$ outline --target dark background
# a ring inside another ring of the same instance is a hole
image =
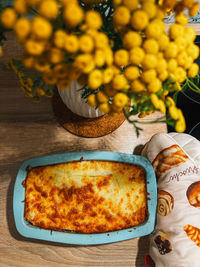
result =
[[[185,133],[191,134],[193,136],[199,140],[200,140],[200,94],[198,94],[190,90],[187,90],[183,92],[179,92],[177,100],[177,107],[181,108],[185,117],[186,123],[186,128]],[[200,36],[197,36],[195,42],[200,48]],[[168,132],[172,132],[175,130],[169,126],[168,128]],[[200,55],[199,57],[196,61],[199,65],[200,67]]]

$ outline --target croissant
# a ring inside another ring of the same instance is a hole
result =
[[[157,176],[157,180],[158,179],[167,171],[175,167],[176,167],[187,160],[189,158],[179,146],[175,144],[167,148],[162,150],[156,157],[153,162],[153,166]]]
[[[184,230],[189,238],[194,242],[196,243],[196,245],[200,247],[200,229],[189,224],[188,224],[184,226]]]

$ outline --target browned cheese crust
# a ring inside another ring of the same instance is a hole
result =
[[[41,228],[64,231],[65,230],[75,231],[85,233],[97,233],[118,230],[138,225],[144,222],[147,214],[146,185],[145,172],[141,167],[129,164],[105,161],[81,161],[34,168],[29,171],[25,181],[25,218],[32,224]]]

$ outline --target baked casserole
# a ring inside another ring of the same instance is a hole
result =
[[[45,229],[64,231],[66,230],[84,233],[100,233],[123,229],[138,225],[144,222],[147,216],[146,181],[145,172],[142,167],[136,165],[124,163],[108,161],[95,161],[91,160],[85,161],[77,161],[59,164],[32,168],[28,173],[24,182],[25,188],[25,219],[35,226]]]

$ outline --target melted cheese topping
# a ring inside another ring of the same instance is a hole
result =
[[[84,233],[92,233],[105,232],[123,229],[143,223],[145,220],[147,211],[145,173],[141,167],[129,164],[105,161],[81,161],[34,168],[29,172],[25,181],[26,192],[25,197],[25,218],[34,225],[42,228],[54,230],[67,230],[76,231]]]

